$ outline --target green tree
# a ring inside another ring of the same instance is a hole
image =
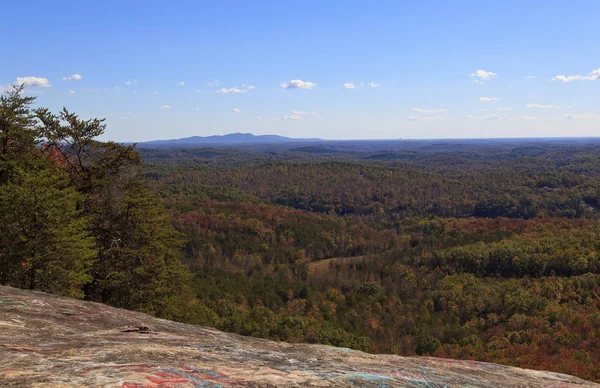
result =
[[[16,169],[10,181],[0,187],[0,268],[0,281],[21,287],[42,290],[61,295],[80,298],[84,296],[82,286],[91,280],[89,269],[96,254],[94,241],[87,230],[88,226],[88,219],[82,215],[80,205],[84,197],[69,185],[65,175],[40,160],[38,168],[33,170]]]
[[[0,95],[0,186],[8,181],[11,171],[28,160],[28,156],[37,149],[35,147],[39,132],[36,127],[35,118],[30,108],[36,97],[22,97],[23,86],[15,87],[10,91],[4,94]]]
[[[95,221],[107,223],[103,227],[97,225],[97,236],[100,247],[100,254],[93,269],[94,281],[89,289],[89,297],[119,307],[138,310],[170,319],[189,319],[188,303],[193,303],[194,298],[191,289],[191,276],[182,264],[179,258],[182,243],[181,236],[173,229],[164,210],[157,201],[155,196],[137,179],[132,179],[117,190],[112,190],[112,195],[108,192],[103,193],[102,198],[104,213]]]

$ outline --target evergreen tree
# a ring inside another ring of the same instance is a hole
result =
[[[99,257],[93,269],[94,282],[89,286],[89,297],[119,307],[137,310],[171,319],[189,320],[190,312],[188,308],[194,299],[190,286],[191,279],[189,273],[181,263],[179,257],[182,244],[181,237],[172,227],[164,210],[158,203],[154,195],[137,178],[128,181],[121,187],[103,192],[101,206],[106,212],[95,221],[103,223],[104,227],[96,225],[98,240],[101,244]]]
[[[0,185],[7,182],[11,172],[20,164],[26,163],[31,153],[36,151],[36,143],[38,139],[38,132],[35,123],[35,118],[30,108],[36,97],[22,97],[23,87],[15,87],[10,91],[4,94],[0,95]]]
[[[10,181],[0,187],[0,268],[0,281],[21,287],[44,290],[52,293],[79,298],[83,297],[82,286],[91,280],[89,270],[96,253],[94,241],[87,230],[88,226],[88,219],[82,216],[81,203],[84,197],[71,186],[63,173],[47,165],[45,161],[39,159],[37,168],[28,170],[16,169]]]

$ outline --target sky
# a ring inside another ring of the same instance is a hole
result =
[[[26,93],[37,96],[36,104],[57,111],[64,106],[85,118],[106,118],[107,129],[101,140],[139,141],[225,134],[234,132],[331,139],[394,139],[600,136],[600,2],[596,0],[412,1],[261,1],[46,1],[5,1],[0,33],[0,87],[3,91],[15,84],[26,84]]]

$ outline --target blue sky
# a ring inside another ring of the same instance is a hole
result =
[[[84,117],[106,117],[108,126],[104,140],[137,141],[242,132],[337,139],[600,136],[600,28],[600,1],[558,1],[229,1],[215,1],[115,1],[93,2],[71,1],[13,1],[3,5],[2,38],[0,60],[0,86],[24,82],[28,93],[38,96],[37,104],[57,110],[64,106]]]

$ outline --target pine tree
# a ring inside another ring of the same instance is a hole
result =
[[[0,185],[7,182],[12,171],[18,166],[28,161],[28,157],[31,153],[36,151],[36,145],[39,133],[35,124],[35,117],[31,111],[31,107],[36,97],[22,97],[23,87],[20,87],[15,87],[10,91],[4,94],[0,95]]]
[[[47,165],[45,161],[39,159],[37,168],[28,170],[16,169],[10,181],[0,187],[0,282],[31,289],[38,289],[61,295],[80,298],[84,297],[82,286],[91,280],[89,270],[96,253],[93,239],[87,231],[88,219],[82,216],[81,203],[84,197],[71,186],[63,173]]]
[[[133,309],[171,319],[188,319],[188,306],[195,301],[190,286],[191,276],[181,263],[179,257],[182,244],[181,237],[172,227],[164,210],[159,204],[155,196],[137,179],[128,180],[120,190],[111,190],[113,194],[121,195],[118,201],[108,191],[102,194],[102,207],[106,212],[95,222],[103,222],[105,226],[98,236],[102,244],[99,257],[93,269],[94,281],[89,289],[90,297],[118,307]]]

